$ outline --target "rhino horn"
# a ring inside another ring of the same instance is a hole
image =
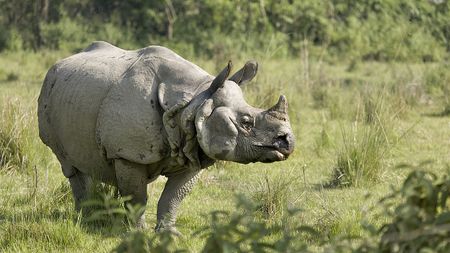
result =
[[[230,60],[227,65],[216,77],[212,82],[210,86],[207,90],[207,91],[209,94],[213,94],[216,90],[222,87],[224,83],[227,79],[230,74],[232,67],[232,63]]]
[[[288,105],[286,97],[283,95],[281,95],[276,105],[269,109],[269,111],[274,111],[286,114],[287,112]]]

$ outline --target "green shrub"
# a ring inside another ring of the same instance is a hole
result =
[[[362,225],[366,232],[361,235],[322,240],[323,252],[362,253],[370,253],[391,252],[395,253],[412,252],[435,252],[442,253],[450,251],[450,243],[448,239],[450,235],[450,166],[447,166],[447,172],[444,177],[439,177],[432,173],[419,170],[424,164],[417,166],[402,165],[398,167],[409,167],[414,170],[407,176],[400,188],[392,190],[389,195],[381,199],[375,207],[388,217],[389,221],[378,228],[374,225],[363,220]],[[298,211],[288,210],[283,216],[280,224],[270,224],[255,217],[258,204],[242,196],[238,196],[236,208],[234,212],[220,211],[214,211],[210,213],[211,223],[199,229],[190,236],[199,236],[206,239],[202,252],[311,252],[304,237],[313,235],[319,239],[320,235],[312,227],[296,225],[293,219]],[[190,252],[179,244],[173,235],[166,233],[148,235],[142,232],[132,231],[125,236],[114,252]]]
[[[400,189],[394,191],[381,201],[386,211],[386,215],[393,219],[390,223],[383,225],[379,232],[381,236],[381,240],[379,246],[381,252],[450,252],[450,242],[448,239],[450,236],[450,176],[449,178],[450,167],[447,167],[447,174],[441,178],[430,172],[415,170],[409,174]]]
[[[89,225],[100,226],[107,226],[113,229],[118,229],[124,226],[128,214],[125,208],[125,201],[129,200],[129,197],[123,198],[118,198],[117,189],[100,183],[96,182],[90,192],[89,198],[81,203],[84,219],[82,221]]]
[[[407,164],[397,166],[412,169],[411,171],[400,187],[392,187],[391,193],[379,201],[372,211],[381,210],[377,215],[384,215],[389,221],[379,226],[378,227],[363,220],[362,225],[367,233],[363,236],[359,236],[352,238],[339,238],[326,243],[325,252],[380,253],[432,252],[442,253],[450,251],[450,212],[450,166],[447,165],[446,172],[443,176],[439,177],[433,173],[422,170],[425,165],[430,162],[424,162],[417,166],[412,166]]]
[[[141,231],[132,231],[127,234],[116,248],[111,252],[122,253],[179,253],[190,252],[185,249],[178,249],[175,239],[175,236],[167,232],[158,233],[150,236],[145,233]]]
[[[205,253],[246,252],[293,252],[291,253],[309,252],[307,245],[301,238],[305,234],[316,234],[315,230],[311,227],[298,225],[292,222],[292,217],[299,211],[295,210],[288,210],[283,216],[281,224],[268,225],[266,221],[255,218],[255,212],[257,205],[249,199],[239,195],[237,198],[236,210],[232,212],[220,211],[214,211],[210,213],[210,224],[199,229],[191,236],[199,236],[207,240],[201,251]],[[178,244],[172,234],[166,233],[148,235],[142,232],[133,231],[125,236],[114,252],[190,252]]]
[[[145,212],[145,207],[140,205],[133,205],[127,201],[131,199],[131,196],[120,196],[117,188],[94,180],[92,187],[90,190],[88,198],[81,203],[83,217],[82,222],[90,228],[96,230],[100,227],[106,228],[112,232],[119,232],[129,228],[135,228],[138,224],[138,220],[142,213]]]
[[[306,226],[295,226],[290,218],[295,215],[298,211],[294,210],[290,210],[284,215],[281,224],[275,224],[269,225],[264,221],[260,221],[254,217],[253,212],[256,206],[252,201],[240,195],[237,200],[237,207],[235,212],[231,213],[223,211],[215,211],[210,213],[211,219],[211,223],[199,230],[194,234],[206,238],[206,242],[202,252],[300,252],[309,252],[307,245],[301,239],[302,233],[313,234],[317,233],[313,228]]]

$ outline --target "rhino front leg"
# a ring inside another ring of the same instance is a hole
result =
[[[121,159],[115,159],[115,169],[117,182],[120,194],[123,196],[131,196],[131,200],[128,202],[132,205],[141,205],[145,207],[147,202],[147,185],[148,177],[146,167],[142,165],[134,163]],[[141,213],[137,220],[137,227],[141,228],[145,228],[145,219],[144,212]]]
[[[163,230],[169,231],[177,235],[182,235],[175,227],[175,225],[178,207],[186,195],[191,191],[197,180],[199,176],[199,171],[193,172],[187,172],[168,177],[168,181],[166,182],[165,187],[160,198],[158,202],[157,215],[157,224],[155,230],[158,232],[165,231]]]

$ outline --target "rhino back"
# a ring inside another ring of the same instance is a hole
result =
[[[132,62],[136,60],[135,53],[119,49],[105,42],[95,42],[84,51],[60,61],[48,71],[38,102],[39,129],[41,138],[54,152],[60,161],[67,163],[86,173],[93,174],[98,174],[107,181],[114,180],[107,163],[97,146],[95,139],[95,129],[100,106],[108,91],[120,78]],[[74,172],[69,167],[62,172],[67,176]]]

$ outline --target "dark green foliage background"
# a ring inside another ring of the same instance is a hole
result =
[[[151,44],[163,44],[181,52],[186,56],[197,55],[211,56],[248,53],[255,54],[268,53],[282,57],[298,55],[304,44],[314,45],[317,49],[309,54],[325,55],[331,59],[339,59],[343,56],[355,60],[410,61],[435,61],[447,59],[450,48],[450,2],[446,0],[415,1],[405,0],[326,0],[322,1],[310,0],[156,0],[149,1],[144,0],[35,0],[0,0],[0,50],[41,49],[61,49],[75,52],[94,40],[105,40],[122,47],[131,48],[141,47]]]

